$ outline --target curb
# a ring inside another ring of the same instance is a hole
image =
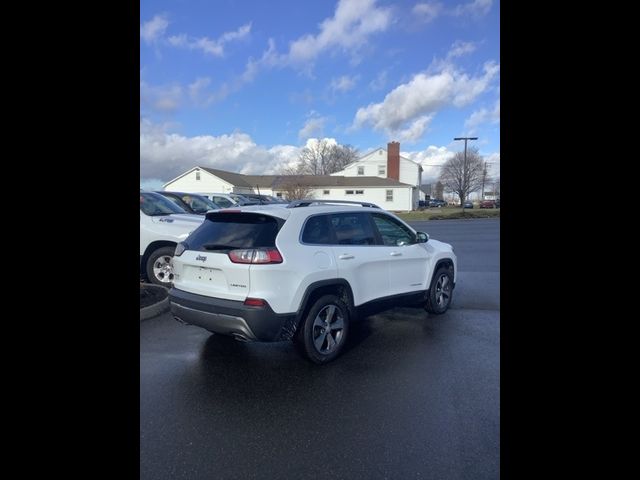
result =
[[[170,309],[169,299],[167,296],[166,298],[152,305],[140,309],[140,321],[144,321],[157,316],[167,311]],[[165,288],[163,287],[157,287],[160,288]]]

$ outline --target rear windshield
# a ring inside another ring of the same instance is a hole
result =
[[[189,250],[214,251],[227,252],[232,249],[247,248],[274,247],[277,234],[284,223],[284,220],[266,215],[254,213],[217,213],[208,216],[201,226],[196,229],[186,241]]]

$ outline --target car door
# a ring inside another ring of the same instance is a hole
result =
[[[354,305],[358,306],[375,299],[389,296],[389,282],[388,259],[384,252],[378,247],[374,227],[367,212],[344,212],[330,215],[330,220],[336,244],[331,246],[338,269],[338,276],[348,281],[352,289],[354,300]]]
[[[416,238],[414,232],[400,222],[389,215],[381,213],[372,213],[371,216],[376,229],[382,241],[382,245],[378,247],[388,262],[389,280],[389,295],[402,294],[426,289],[427,264],[429,254],[423,243],[416,243]]]

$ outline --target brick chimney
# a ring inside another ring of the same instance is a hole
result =
[[[399,152],[400,146],[400,142],[393,141],[387,144],[387,177],[399,181],[400,156]]]

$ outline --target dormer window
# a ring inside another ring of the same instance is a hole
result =
[[[381,175],[386,176],[386,165],[379,165],[378,168],[378,175]]]

